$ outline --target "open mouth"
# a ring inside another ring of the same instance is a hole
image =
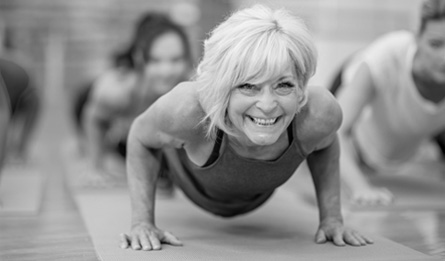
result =
[[[258,118],[250,116],[247,116],[252,122],[259,126],[272,126],[278,121],[280,117],[270,118],[267,119],[263,118]]]

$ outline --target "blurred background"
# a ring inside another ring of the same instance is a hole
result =
[[[4,252],[6,257],[17,256],[16,260],[35,260],[33,256],[27,259],[23,255],[35,251],[58,260],[68,256],[78,260],[95,260],[95,254],[63,177],[63,168],[60,163],[60,152],[73,127],[69,112],[78,89],[87,81],[94,79],[109,67],[111,54],[125,45],[132,34],[135,22],[145,11],[154,10],[168,13],[174,21],[186,28],[192,46],[194,65],[198,63],[202,50],[202,43],[209,31],[234,10],[257,3],[261,3],[276,7],[285,7],[304,19],[315,38],[319,54],[317,73],[310,81],[311,85],[327,86],[334,76],[342,62],[351,54],[386,32],[402,29],[416,31],[421,0],[229,0],[0,0],[0,37],[8,36],[6,45],[13,48],[34,79],[43,96],[43,114],[39,123],[36,151],[45,161],[43,169],[48,176],[41,214],[35,218],[19,219],[12,218],[0,220],[0,231],[7,231],[0,239],[0,252]],[[404,241],[416,241],[410,234]],[[0,44],[0,56],[4,47]],[[34,246],[33,251],[28,251],[30,246]]]
[[[312,84],[327,85],[338,66],[349,54],[365,45],[383,33],[398,29],[416,30],[420,0],[374,0],[370,1],[338,0],[259,0],[255,1],[245,0],[128,0],[75,0],[71,1],[49,0],[0,0],[0,21],[9,32],[14,45],[26,58],[47,98],[59,90],[63,97],[56,98],[70,102],[69,98],[82,81],[94,78],[108,66],[110,53],[124,45],[132,32],[132,27],[139,15],[148,10],[157,10],[169,13],[172,18],[186,28],[191,39],[195,64],[199,60],[203,40],[209,31],[233,10],[256,3],[263,3],[277,7],[284,6],[303,18],[307,23],[315,37],[319,50],[319,63],[317,73],[312,80]]]

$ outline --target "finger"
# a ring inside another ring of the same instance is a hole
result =
[[[358,246],[363,246],[367,244],[365,240],[360,234],[361,233],[355,232],[357,231],[352,231],[351,234],[355,239],[358,243],[357,247]]]
[[[129,240],[128,236],[124,233],[122,233],[118,236],[120,237],[120,247],[124,249],[128,248],[129,246]]]
[[[337,231],[334,235],[333,240],[332,240],[335,245],[340,246],[345,246],[346,244],[343,239],[342,233],[341,233]]]
[[[362,243],[363,241],[366,244],[373,244],[374,242],[370,237],[363,235],[357,232],[356,233],[356,237],[360,238]]]
[[[161,248],[161,243],[157,236],[153,234],[152,233],[149,237],[149,238],[151,245],[152,249],[155,250],[160,250]]]
[[[133,250],[140,250],[141,248],[140,242],[139,240],[139,236],[137,235],[132,235],[131,238],[131,246]]]
[[[321,230],[318,230],[315,237],[315,241],[317,244],[321,244],[326,242],[327,240],[326,236],[324,231],[320,229]]]
[[[145,233],[144,233],[142,234],[141,234],[139,238],[142,249],[142,250],[147,251],[152,250],[152,244],[151,244],[149,239]]]
[[[360,246],[361,244],[360,242],[353,233],[349,232],[345,232],[344,239],[345,242],[350,245],[355,246]]]
[[[171,245],[177,246],[181,246],[184,244],[172,234],[171,233],[166,231],[164,234],[164,236],[161,241]]]

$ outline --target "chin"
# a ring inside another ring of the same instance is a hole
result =
[[[260,137],[256,136],[258,137],[249,137],[250,141],[256,145],[260,146],[264,146],[271,145],[277,142],[278,138],[279,137]]]

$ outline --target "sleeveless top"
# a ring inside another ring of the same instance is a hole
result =
[[[224,149],[215,161],[201,167],[191,162],[183,149],[176,150],[178,158],[172,160],[172,153],[166,153],[170,168],[170,172],[173,180],[194,203],[213,214],[225,217],[229,217],[246,213],[256,208],[262,204],[273,194],[274,190],[283,184],[293,175],[297,168],[306,157],[303,153],[297,138],[296,127],[294,121],[288,126],[289,146],[277,159],[269,161],[250,159],[239,156],[228,144],[227,138],[223,138],[224,132],[219,129],[213,153],[218,152],[222,145]]]
[[[8,94],[10,103],[11,114],[14,114],[16,110],[22,96],[28,88],[29,78],[25,70],[16,64],[12,62],[2,59],[0,59],[0,84],[4,85]]]

